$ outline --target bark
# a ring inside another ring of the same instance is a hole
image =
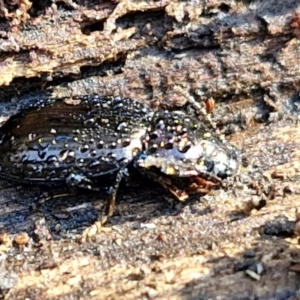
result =
[[[43,97],[72,97],[91,93],[125,96],[149,103],[153,108],[186,109],[192,106],[210,118],[212,126],[216,130],[229,135],[228,139],[242,150],[244,166],[236,178],[228,180],[227,187],[186,203],[173,206],[165,200],[168,193],[156,185],[137,178],[132,180],[132,186],[122,186],[116,214],[111,218],[110,223],[90,240],[80,243],[77,238],[83,229],[92,224],[103,207],[105,195],[85,195],[56,199],[44,205],[41,214],[38,209],[30,209],[40,190],[1,181],[0,200],[1,205],[0,224],[1,237],[0,252],[0,289],[5,299],[153,299],[231,299],[295,299],[298,294],[298,275],[300,271],[299,232],[299,153],[300,133],[298,124],[300,69],[300,9],[298,0],[281,1],[277,0],[246,1],[218,0],[100,1],[0,1],[0,122],[5,120],[23,103]]]

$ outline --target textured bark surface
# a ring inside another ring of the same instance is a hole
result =
[[[126,96],[149,103],[153,108],[188,109],[192,106],[204,114],[211,110],[210,119],[215,130],[227,134],[230,141],[242,150],[244,165],[236,177],[227,180],[227,187],[183,204],[167,202],[168,192],[144,178],[133,178],[129,185],[121,187],[116,213],[105,228],[89,240],[81,243],[78,238],[83,230],[94,222],[103,211],[106,195],[92,193],[55,199],[44,204],[41,209],[31,209],[37,197],[43,192],[39,188],[21,186],[0,180],[0,294],[7,299],[279,299],[299,299],[300,248],[299,244],[300,164],[299,94],[300,72],[300,9],[298,0],[275,0],[247,1],[217,0],[101,1],[22,1],[0,1],[0,122],[5,121],[23,103],[47,96],[58,97],[69,97],[91,93]]]

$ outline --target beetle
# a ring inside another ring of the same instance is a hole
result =
[[[106,217],[104,222],[113,214],[118,187],[130,164],[143,173],[157,180],[174,194],[179,200],[184,201],[188,197],[185,193],[181,194],[172,187],[172,178],[195,178],[194,182],[211,182],[215,184],[219,183],[222,179],[235,174],[239,166],[239,151],[234,147],[219,139],[201,122],[180,111],[159,110],[155,111],[145,104],[129,98],[117,97],[104,97],[93,94],[78,97],[71,100],[67,98],[57,99],[47,98],[24,106],[0,128],[0,177],[23,183],[49,185],[58,185],[65,184],[76,187],[97,190],[101,185],[102,178],[109,176],[114,178],[114,183],[109,189],[111,195],[106,207]]]

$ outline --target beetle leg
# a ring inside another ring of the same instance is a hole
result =
[[[111,186],[109,190],[110,196],[107,202],[106,208],[106,212],[105,216],[103,216],[101,220],[96,222],[92,225],[85,229],[82,235],[80,240],[83,241],[99,232],[100,228],[104,225],[113,214],[115,206],[116,198],[119,187],[122,180],[125,176],[128,176],[128,172],[127,168],[124,168],[119,170],[116,176],[116,178],[113,186]]]
[[[66,197],[73,196],[77,195],[78,191],[76,187],[72,186],[68,186],[68,190],[63,189],[60,191],[56,189],[55,190],[55,191],[59,191],[58,193],[54,193],[53,191],[43,193],[38,197],[37,202],[37,206],[39,206],[49,201],[54,199]]]
[[[121,182],[124,177],[127,176],[128,176],[128,172],[127,168],[122,168],[124,169],[120,169],[116,176],[116,178],[113,186],[111,186],[109,192],[110,196],[107,203],[106,210],[106,214],[101,223],[104,224],[107,222],[108,218],[112,216],[114,211],[117,193]]]

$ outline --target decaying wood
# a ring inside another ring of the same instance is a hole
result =
[[[108,225],[90,240],[80,243],[78,237],[82,230],[93,223],[105,203],[105,195],[83,195],[54,200],[44,204],[41,209],[31,209],[40,190],[16,185],[1,181],[0,200],[0,292],[7,299],[217,299],[278,299],[296,299],[299,295],[300,250],[299,241],[300,162],[299,100],[300,68],[300,8],[297,0],[230,1],[226,0],[165,0],[42,1],[0,1],[0,122],[5,121],[22,103],[46,96],[69,97],[91,93],[126,96],[150,103],[153,108],[161,107],[187,109],[190,104],[205,113],[211,112],[211,122],[215,129],[231,136],[227,137],[242,150],[244,166],[236,177],[228,180],[225,187],[201,198],[195,198],[185,205],[176,203],[172,205],[165,200],[169,195],[158,186],[137,177],[130,186],[122,186],[117,212]]]

